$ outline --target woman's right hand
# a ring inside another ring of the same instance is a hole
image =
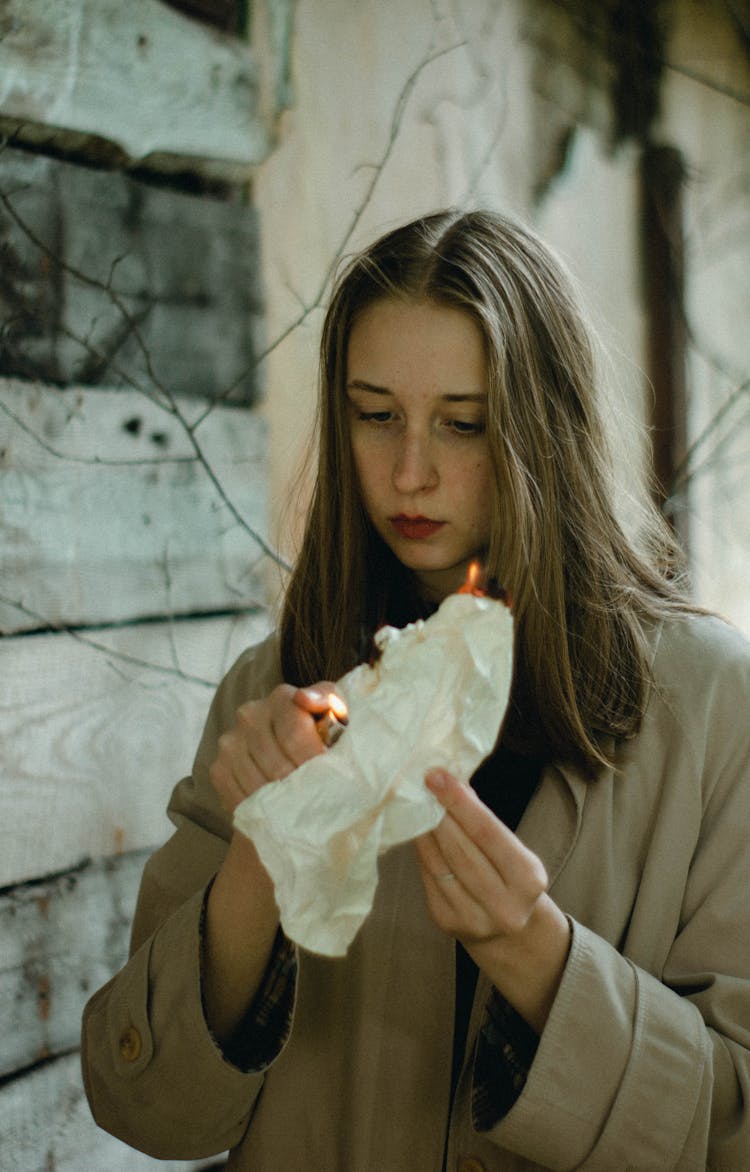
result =
[[[329,694],[336,690],[333,684],[322,681],[307,688],[296,688],[287,684],[278,685],[264,700],[247,702],[237,710],[232,726],[219,737],[217,755],[209,771],[210,780],[225,810],[231,815],[239,803],[267,783],[284,778],[305,761],[326,750],[316,728],[316,719],[329,710]]]
[[[226,1042],[243,1018],[260,985],[270,957],[279,922],[273,887],[251,840],[236,830],[208,898],[203,955],[203,990],[207,1017],[215,1038]],[[219,738],[216,758],[208,771],[211,783],[229,816],[240,802],[267,783],[283,779],[307,759],[326,751],[316,728],[315,716],[327,712],[333,685],[325,682],[302,689],[282,684],[263,700],[248,702],[237,710],[232,726]]]

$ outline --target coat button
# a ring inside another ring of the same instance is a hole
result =
[[[458,1172],[485,1172],[485,1166],[480,1160],[472,1156],[461,1158],[458,1168]]]
[[[119,1052],[124,1061],[129,1062],[135,1062],[139,1057],[142,1051],[142,1040],[139,1031],[134,1027],[130,1025],[122,1034],[119,1040]]]

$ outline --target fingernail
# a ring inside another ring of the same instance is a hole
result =
[[[444,790],[448,781],[448,776],[443,770],[435,768],[430,770],[426,775],[425,779],[426,783],[430,789],[438,791]]]

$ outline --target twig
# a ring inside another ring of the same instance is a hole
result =
[[[89,648],[121,662],[176,678],[210,688],[215,688],[218,681],[204,678],[184,671],[178,666],[167,666],[151,662],[125,652],[114,649],[66,624],[53,622],[20,601],[0,594],[0,602],[19,611],[28,617],[35,619],[41,625],[37,633],[52,633],[65,634],[75,641]]]
[[[57,459],[79,464],[110,467],[124,466],[145,466],[167,464],[196,464],[198,459],[195,455],[123,458],[113,459],[97,456],[86,457],[67,453],[56,448],[40,435],[4,402],[0,399],[0,410],[7,416],[42,449]]]
[[[231,499],[205,454],[195,433],[198,424],[189,422],[182,412],[174,395],[156,377],[148,352],[137,324],[111,285],[93,278],[54,254],[16,211],[8,197],[0,190],[0,201],[21,231],[27,234],[32,243],[60,269],[75,279],[107,296],[132,330],[145,361],[147,375],[165,401],[139,385],[130,373],[110,363],[112,369],[133,389],[143,394],[158,407],[175,419],[187,437],[194,452],[194,461],[202,467],[220,499],[228,509],[236,522],[256,543],[264,553],[286,570],[290,568],[288,563],[247,521]],[[100,360],[104,357],[98,347],[68,328],[62,327],[64,333],[77,343],[90,355]],[[208,415],[208,411],[203,413],[199,423]],[[110,278],[114,272],[114,264],[110,270]]]
[[[160,380],[153,368],[151,356],[141,333],[138,323],[124,303],[121,297],[112,287],[111,283],[98,280],[69,262],[61,259],[34,231],[18,211],[6,193],[0,190],[0,201],[10,217],[31,243],[58,269],[86,286],[106,295],[128,326],[144,361],[147,375],[153,385],[160,394],[164,396],[165,402],[160,402],[152,393],[148,392],[149,396],[164,410],[171,414],[176,413],[173,394]],[[110,270],[110,280],[114,272],[114,264]],[[116,263],[123,259],[118,256]]]
[[[409,98],[421,75],[432,63],[463,46],[464,41],[432,53],[425,57],[406,79],[397,97],[385,150],[377,163],[364,165],[357,169],[372,168],[372,176],[363,197],[353,212],[350,222],[311,300],[303,303],[300,312],[284,329],[255,359],[251,366],[247,367],[228,388],[213,400],[191,425],[193,431],[197,430],[218,404],[225,400],[251,371],[257,368],[293,333],[302,326],[310,315],[320,308],[335,272],[372,199],[376,187],[391,157],[403,120]]]

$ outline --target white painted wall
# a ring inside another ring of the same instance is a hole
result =
[[[209,401],[194,362],[186,399],[169,386],[170,362],[156,391],[142,370],[138,390],[50,386],[0,379],[0,725],[0,1000],[6,1026],[0,1045],[0,1168],[21,1172],[203,1168],[210,1162],[156,1162],[98,1130],[85,1103],[77,1051],[83,1002],[124,962],[137,886],[145,857],[171,833],[164,810],[173,784],[189,770],[213,690],[235,657],[267,631],[267,502],[264,424],[257,410]],[[29,149],[48,142],[96,162],[114,159],[169,170],[189,167],[206,177],[244,177],[268,148],[272,122],[260,113],[255,58],[248,47],[207,30],[155,0],[132,3],[27,0],[3,5],[0,41],[0,129],[19,135]],[[96,215],[82,213],[74,192],[55,189],[54,167],[33,168],[22,178],[0,151],[0,191],[25,209],[49,191],[44,174],[67,216],[40,218],[45,233],[52,220],[52,257],[34,244],[3,255],[16,257],[16,279],[33,305],[56,279],[55,254],[102,284],[126,263],[131,238],[121,247]],[[114,308],[105,295],[91,310],[90,285],[72,280],[64,288],[81,315],[80,335],[96,346],[101,319]],[[188,328],[221,337],[221,325],[196,306],[212,302],[199,280],[173,295],[177,304],[197,303]],[[215,233],[184,264],[210,264]],[[125,195],[124,222],[137,222],[138,196]],[[8,246],[12,209],[2,202],[0,234]],[[164,226],[178,241],[178,199],[165,200],[176,216]],[[252,240],[252,233],[232,235],[225,223],[218,241]],[[195,221],[206,206],[187,199]]]
[[[317,338],[330,260],[397,222],[445,204],[487,205],[527,217],[570,264],[609,355],[611,418],[621,478],[626,482],[643,453],[636,439],[648,407],[637,253],[636,151],[629,145],[611,151],[606,98],[585,85],[566,54],[547,66],[534,55],[541,36],[550,35],[549,9],[515,0],[399,4],[396,0],[352,6],[344,0],[330,0],[323,9],[311,0],[298,0],[293,41],[294,105],[282,116],[277,147],[257,171],[254,189],[264,228],[264,265],[269,307],[269,340],[284,337],[267,362],[270,492],[274,538],[291,550],[303,500],[294,476],[313,411]],[[675,9],[661,137],[682,149],[691,175],[686,205],[690,263],[688,299],[696,326],[734,373],[723,379],[696,359],[691,364],[691,426],[694,437],[750,369],[746,323],[750,301],[747,262],[748,66],[726,24],[725,6],[680,0]],[[732,415],[731,437],[709,474],[697,475],[691,501],[697,597],[750,630],[746,583],[750,563],[749,517],[746,394]],[[566,165],[538,200],[534,190],[553,174],[559,134],[572,123],[578,126]],[[690,79],[684,70],[703,72],[718,88]],[[746,99],[742,104],[720,91],[732,84]],[[400,129],[395,145],[389,139],[396,120]],[[719,264],[717,242],[729,243]],[[301,315],[304,323],[284,336]]]
[[[271,428],[269,459],[273,536],[289,549],[296,501],[289,502],[290,468],[295,468],[311,417],[316,373],[316,347],[331,262],[399,221],[446,205],[487,204],[522,214],[529,209],[531,192],[547,162],[547,142],[564,119],[553,114],[540,143],[532,136],[535,127],[523,39],[522,5],[514,3],[400,3],[396,0],[359,5],[333,0],[324,6],[301,0],[296,9],[293,49],[294,105],[281,119],[278,147],[258,169],[253,190],[264,228],[264,258],[270,339],[281,337],[306,310],[305,320],[272,354],[267,365],[267,414]]]
[[[253,415],[216,411],[210,448],[233,498],[261,533],[280,545],[293,550],[305,488],[295,497],[296,470],[312,419],[318,335],[332,261],[396,222],[446,204],[487,205],[528,217],[569,262],[610,353],[612,418],[623,481],[640,455],[632,441],[649,395],[641,372],[643,327],[636,260],[635,155],[629,146],[612,153],[606,145],[606,104],[562,63],[542,71],[535,54],[540,32],[537,7],[522,0],[360,0],[297,0],[291,48],[293,105],[276,118],[267,85],[279,62],[260,59],[261,129],[232,104],[233,145],[217,133],[218,170],[254,162],[253,198],[261,216],[269,353],[265,368],[267,434]],[[110,428],[126,400],[103,391],[82,393],[79,410],[64,418],[49,391],[8,384],[0,394],[19,419],[0,413],[6,534],[17,534],[0,593],[27,609],[5,606],[0,718],[3,787],[0,799],[0,886],[75,867],[83,856],[104,860],[157,844],[170,831],[163,812],[171,785],[189,766],[214,682],[240,649],[266,630],[266,616],[154,623],[62,634],[28,634],[31,610],[61,620],[112,621],[198,606],[220,586],[229,602],[238,590],[276,593],[278,572],[251,568],[258,551],[246,543],[204,476],[184,480],[175,468],[121,482],[91,462],[85,470],[32,443],[22,425],[43,417],[47,443],[90,459],[123,455],[122,432]],[[719,21],[720,5],[679,0],[661,134],[683,150],[691,170],[687,206],[690,317],[700,344],[691,360],[691,429],[696,438],[726,402],[726,422],[698,449],[691,497],[698,596],[750,629],[747,583],[750,542],[748,395],[735,393],[750,369],[748,318],[748,105],[693,77],[697,72],[748,96],[748,63]],[[24,1172],[44,1172],[52,1152],[58,1172],[157,1166],[95,1132],[81,1099],[74,1054],[3,1088],[0,1117]],[[149,152],[184,158],[185,142],[153,139],[153,126],[169,127],[174,107],[137,57],[114,56],[124,95],[145,87],[137,113],[152,123],[112,139],[135,158]],[[36,56],[33,74],[45,100],[37,115],[45,126],[53,119],[53,79],[66,78],[59,52],[74,15],[94,19],[88,0],[67,0],[51,36],[56,49],[48,66]],[[78,101],[88,88],[66,89],[66,118],[84,137],[96,127]],[[179,23],[192,46],[185,60],[214,61],[215,39]],[[155,0],[128,7],[136,34],[140,18],[184,22]],[[560,135],[575,122],[578,126],[564,169],[557,171]],[[156,524],[120,529],[124,507],[142,518],[153,505]],[[20,30],[30,11],[49,19],[43,0],[13,5]],[[267,51],[273,4],[267,0],[256,20]],[[51,1130],[34,1130],[41,1102]]]
[[[188,166],[207,175],[248,177],[252,167],[268,150],[267,126],[257,116],[263,85],[253,54],[239,40],[209,33],[204,27],[156,0],[57,0],[53,6],[41,0],[4,0],[0,41],[0,117],[5,125],[31,142],[43,143],[62,130],[83,150],[92,135],[120,153],[122,163],[145,163],[173,171]]]
[[[691,337],[689,397],[688,405],[691,445],[689,504],[692,534],[692,557],[698,597],[750,631],[750,328],[750,59],[727,23],[715,20],[716,6],[692,0],[680,0],[681,22],[675,26],[670,53],[675,66],[668,73],[661,132],[681,149],[690,165],[685,200],[687,291],[687,319]]]

